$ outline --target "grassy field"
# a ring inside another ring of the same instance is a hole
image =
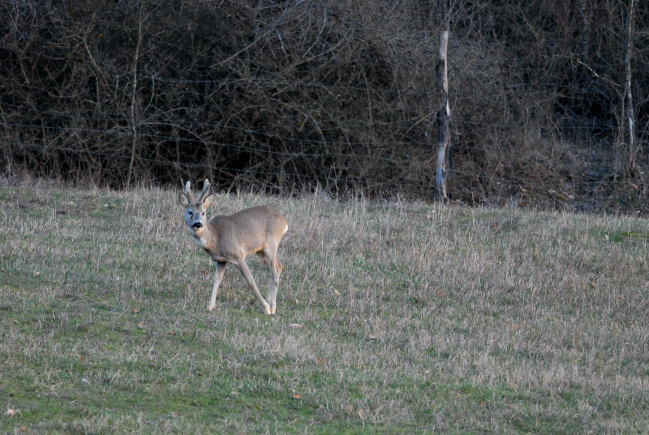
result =
[[[289,228],[279,252],[284,266],[276,316],[264,316],[237,269],[228,266],[214,312],[206,311],[214,266],[186,233],[176,191],[148,190],[125,192],[68,189],[44,186],[0,187],[0,433],[157,433],[571,433],[646,433],[649,429],[649,322],[648,221],[641,219],[403,203],[336,202],[322,196],[287,199],[249,195],[219,195],[211,213],[228,213],[257,204],[271,204],[288,218]],[[264,294],[270,277],[266,265],[251,257],[250,268]]]

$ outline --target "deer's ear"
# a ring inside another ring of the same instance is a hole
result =
[[[179,195],[178,199],[181,206],[186,207],[188,207],[190,204],[189,198],[187,196],[184,192],[180,192]]]
[[[212,193],[207,196],[207,197],[203,199],[203,205],[206,209],[212,205],[215,199],[214,193]]]

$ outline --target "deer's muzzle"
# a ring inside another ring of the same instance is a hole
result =
[[[199,229],[203,227],[203,224],[200,222],[195,222],[192,226],[193,229]]]

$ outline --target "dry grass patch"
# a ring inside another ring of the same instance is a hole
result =
[[[336,202],[322,196],[287,199],[242,195],[219,195],[215,209],[224,214],[264,202],[275,207],[289,219],[289,230],[279,250],[284,266],[276,316],[262,316],[249,289],[233,266],[227,269],[214,313],[206,312],[214,267],[187,235],[174,191],[144,190],[127,193],[24,187],[0,190],[0,391],[7,411],[0,419],[1,432],[59,433],[80,432],[192,433],[227,432],[385,433],[472,432],[646,432],[649,388],[647,240],[649,223],[642,219],[469,208],[404,203]],[[263,290],[270,276],[265,265],[253,258],[250,267]]]

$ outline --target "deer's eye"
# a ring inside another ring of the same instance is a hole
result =
[[[193,215],[194,214],[190,211],[187,212],[189,217],[192,217]]]

